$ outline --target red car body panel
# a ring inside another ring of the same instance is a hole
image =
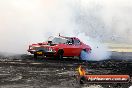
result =
[[[50,55],[56,56],[58,52],[59,49],[60,51],[60,49],[64,51],[63,56],[67,56],[65,57],[70,56],[80,56],[81,51],[84,50],[88,52],[92,51],[91,50],[91,47],[90,46],[85,44],[78,39],[79,38],[73,37],[67,37],[59,36],[59,38],[63,38],[67,39],[68,42],[70,38],[71,39],[72,39],[74,43],[73,44],[69,44],[63,43],[51,45],[47,43],[49,42],[46,42],[40,43],[29,45],[28,53],[29,51],[32,55],[33,54],[38,50],[36,49],[41,48],[43,50],[44,49],[44,51],[43,51],[45,56],[47,56],[48,54],[48,53],[52,53],[53,54],[49,54]],[[77,41],[77,43],[74,42]]]

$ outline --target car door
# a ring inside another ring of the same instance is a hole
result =
[[[64,56],[74,56],[75,52],[74,54],[74,50],[75,46],[74,46],[72,38],[71,38],[69,39],[68,40],[66,44],[65,43],[64,52]]]
[[[79,56],[82,49],[80,40],[75,38],[73,39],[74,41],[74,54],[75,56]]]

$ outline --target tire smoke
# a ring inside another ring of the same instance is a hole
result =
[[[83,60],[90,61],[98,61],[102,60],[109,59],[110,55],[111,57],[111,52],[108,52],[108,50],[107,46],[106,46],[102,43],[96,39],[93,39],[87,36],[83,33],[80,33],[78,36],[84,43],[90,45],[91,49],[92,47],[91,53],[83,52],[82,51],[81,58],[82,56]]]
[[[20,54],[27,53],[27,49],[29,44],[40,42],[42,42],[46,40],[48,36],[53,35],[58,35],[59,33],[65,36],[72,36],[83,35],[80,33],[84,33],[84,42],[91,45],[91,46],[93,50],[91,54],[91,59],[96,58],[96,60],[101,60],[101,58],[106,58],[110,55],[106,52],[108,48],[104,46],[101,42],[123,42],[130,43],[132,42],[131,33],[132,35],[131,25],[132,21],[131,17],[132,13],[131,11],[132,5],[132,1],[128,0],[116,0],[118,1],[112,0],[108,1],[104,0],[1,0],[0,3],[0,36],[0,52],[18,53]],[[94,41],[96,40],[97,42]]]

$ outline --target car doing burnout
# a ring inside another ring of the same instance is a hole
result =
[[[37,58],[37,56],[53,57],[57,57],[58,59],[62,59],[64,57],[73,57],[75,56],[81,58],[79,59],[83,59],[81,57],[82,52],[90,53],[91,52],[91,48],[90,46],[85,44],[78,39],[79,38],[73,37],[69,37],[60,36],[56,37],[49,37],[48,41],[46,42],[40,43],[29,45],[29,47],[28,52],[29,52],[34,55],[34,58]]]

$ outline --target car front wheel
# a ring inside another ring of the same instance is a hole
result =
[[[34,59],[37,59],[37,54],[34,54]]]
[[[64,51],[62,50],[58,50],[57,56],[57,60],[58,58],[59,60],[63,59],[63,57]]]

